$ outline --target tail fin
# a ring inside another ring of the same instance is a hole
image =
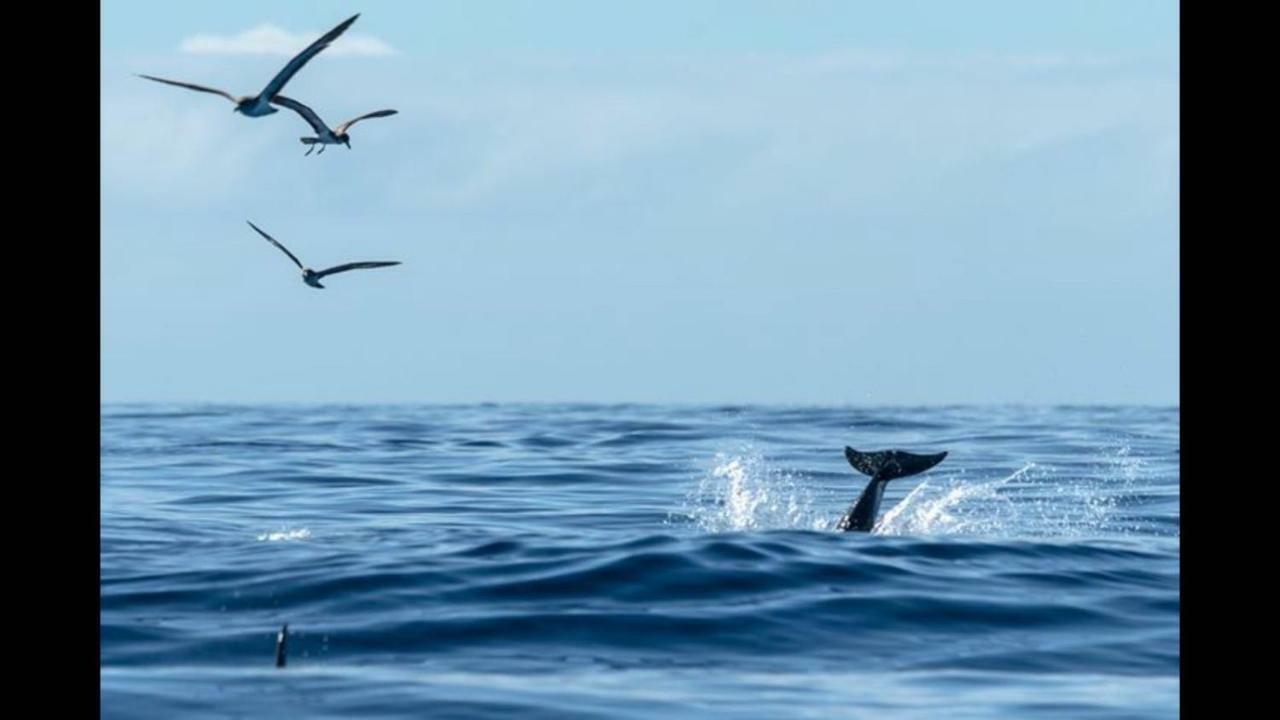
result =
[[[849,462],[856,470],[877,480],[887,480],[919,474],[938,464],[947,456],[947,452],[928,455],[915,454],[897,450],[869,452],[860,452],[846,446],[845,455]]]

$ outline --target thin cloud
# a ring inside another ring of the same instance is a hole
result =
[[[194,35],[183,40],[181,48],[184,52],[195,54],[266,55],[293,56],[324,33],[318,30],[294,33],[271,24],[262,24],[237,34],[228,36],[205,34]],[[396,50],[382,40],[372,36],[359,34],[340,37],[325,51],[327,55],[382,56],[396,54]]]

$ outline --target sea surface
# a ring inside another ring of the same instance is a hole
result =
[[[1175,407],[981,407],[847,408],[602,405],[336,406],[107,405],[101,409],[101,716],[112,718],[1171,718],[1179,715],[1179,410]],[[873,533],[840,533],[833,527],[867,482],[843,458],[843,447],[951,453],[924,475],[891,481]],[[274,667],[276,635],[285,622],[290,630],[287,667]]]

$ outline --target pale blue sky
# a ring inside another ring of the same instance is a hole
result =
[[[476,3],[237,2],[174,4],[113,1],[102,6],[102,400],[358,402],[597,401],[864,404],[1178,402],[1178,20],[1175,2],[528,2]],[[348,35],[301,71],[286,89],[332,124],[376,108],[397,107],[401,114],[356,125],[351,146],[303,158],[306,125],[289,111],[254,120],[234,114],[225,100],[137,79],[144,72],[254,94],[283,63],[291,34],[302,44],[356,11],[363,13]],[[244,224],[250,218],[316,268],[360,259],[398,259],[403,266],[336,276],[320,291],[305,286],[291,263]]]

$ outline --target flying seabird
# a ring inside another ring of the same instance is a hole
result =
[[[300,115],[317,132],[317,137],[300,137],[302,143],[313,146],[304,155],[310,155],[316,145],[320,145],[320,153],[323,153],[324,146],[330,144],[345,144],[350,150],[350,139],[347,130],[356,123],[364,119],[390,116],[396,114],[398,110],[388,109],[371,112],[357,117],[342,123],[331,130],[311,108],[302,103],[282,95],[276,95],[270,102],[292,109]]]
[[[145,75],[138,76],[146,79],[199,91],[222,95],[236,104],[235,111],[251,117],[260,117],[278,112],[269,102],[301,68],[316,55],[327,47],[345,31],[359,17],[357,13],[321,37],[293,58],[266,86],[257,96],[235,97],[224,91],[214,88]]]
[[[326,276],[356,269],[374,268],[399,265],[400,261],[376,261],[354,262],[332,267],[321,271],[315,271],[306,267],[285,247],[251,222],[247,221],[252,228],[287,255],[302,270],[303,280],[307,285],[317,288],[324,289],[319,280]]]

